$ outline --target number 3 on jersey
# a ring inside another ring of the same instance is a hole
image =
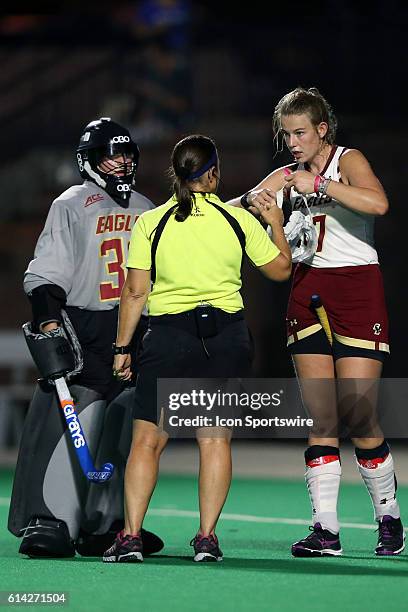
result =
[[[325,223],[326,215],[317,215],[313,217],[313,222],[318,232],[318,242],[316,252],[318,252],[322,251],[323,243],[325,232]]]
[[[109,257],[112,260],[105,263],[107,274],[114,277],[111,282],[102,282],[100,285],[100,300],[103,301],[115,299],[119,300],[126,276],[124,264],[124,249],[123,238],[111,238],[103,241],[100,246],[100,257],[107,258]],[[113,260],[111,254],[113,251]]]

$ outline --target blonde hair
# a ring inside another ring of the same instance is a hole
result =
[[[297,88],[283,96],[276,106],[273,115],[273,129],[275,134],[275,138],[279,138],[282,128],[281,120],[282,116],[307,114],[313,126],[317,127],[322,121],[328,124],[328,130],[323,140],[329,144],[334,144],[337,128],[337,120],[331,106],[318,90],[314,87],[307,89],[298,86]]]

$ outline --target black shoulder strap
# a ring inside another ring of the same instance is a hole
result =
[[[152,242],[151,251],[151,280],[154,285],[156,278],[156,266],[155,261],[158,244],[166,224],[173,212],[175,208],[177,208],[178,204],[176,204],[166,211],[166,212],[160,220],[155,230],[155,234]],[[206,199],[206,201],[217,209],[224,217],[230,225],[237,237],[242,249],[242,259],[244,259],[246,239],[245,234],[237,220],[222,207]]]
[[[238,239],[241,246],[242,251],[242,255],[244,258],[245,252],[246,239],[245,234],[236,218],[229,213],[222,207],[207,199],[205,200],[217,209],[224,217],[230,225],[235,233]]]
[[[173,212],[176,207],[177,209],[178,203],[167,210],[166,212],[160,220],[155,230],[155,234],[152,242],[151,251],[151,280],[154,285],[156,278],[156,266],[155,262],[158,243],[163,232],[164,228],[166,224]]]

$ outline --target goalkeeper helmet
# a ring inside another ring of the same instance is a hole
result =
[[[78,145],[77,152],[77,162],[80,174],[84,178],[92,181],[104,189],[112,198],[126,206],[130,197],[139,158],[139,150],[137,145],[132,139],[128,130],[108,118],[101,118],[88,124],[85,128]]]

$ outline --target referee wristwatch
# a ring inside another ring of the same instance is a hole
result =
[[[123,354],[128,354],[131,352],[130,349],[130,345],[122,346],[117,346],[114,342],[112,345],[113,354],[116,355],[120,354],[125,355]]]

